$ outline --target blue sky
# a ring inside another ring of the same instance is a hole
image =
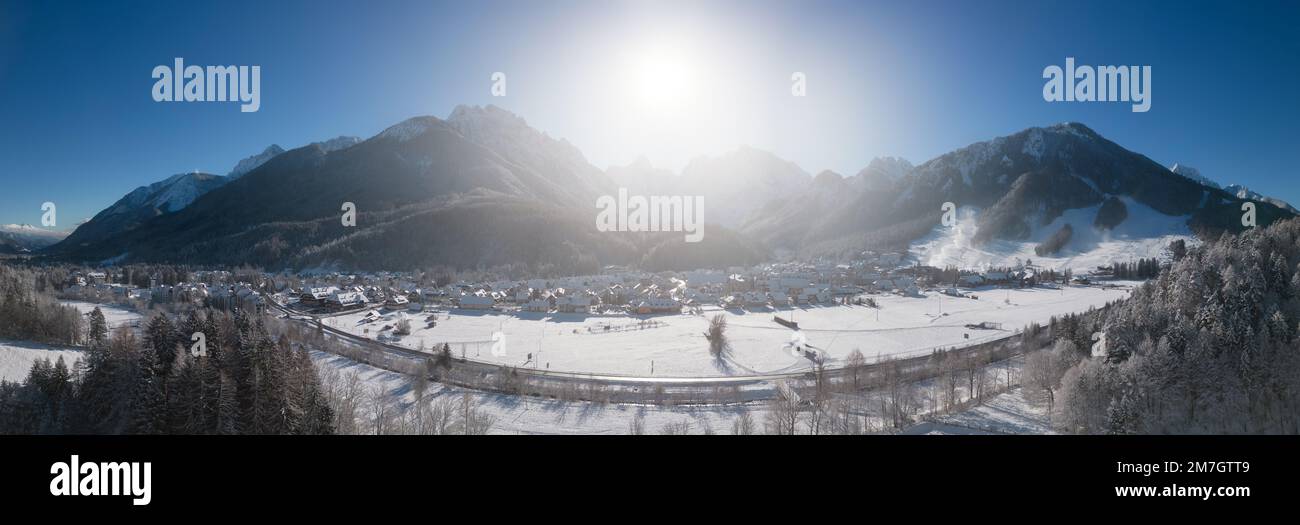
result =
[[[814,173],[829,168],[850,176],[878,155],[899,155],[917,164],[955,148],[1032,126],[1076,120],[1166,166],[1178,162],[1198,167],[1206,176],[1300,204],[1295,157],[1300,87],[1300,5],[1295,2],[1002,2],[550,2],[134,2],[115,4],[3,0],[0,11],[0,223],[39,223],[43,201],[59,205],[60,230],[99,211],[135,187],[193,169],[224,174],[240,159],[275,143],[290,148],[340,135],[369,136],[416,114],[446,117],[457,104],[494,104],[510,109],[544,132],[570,140],[598,167],[630,163],[643,153],[658,165],[678,169],[694,156],[719,154],[742,144],[772,151]],[[1152,65],[1152,110],[1135,114],[1123,103],[1047,103],[1042,98],[1042,69],[1069,57],[1088,65]],[[151,70],[178,57],[197,65],[261,65],[261,111],[241,114],[237,104],[153,102]],[[790,96],[790,74],[807,74],[807,97]],[[491,97],[491,74],[507,73],[507,97]],[[650,96],[635,84],[649,70]]]

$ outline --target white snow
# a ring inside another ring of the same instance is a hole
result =
[[[152,204],[159,209],[169,212],[175,212],[187,206],[199,197],[201,193],[191,174],[180,174],[172,177],[164,181],[162,191],[151,199]]]
[[[1022,153],[1032,157],[1037,161],[1041,161],[1042,157],[1045,152],[1045,145],[1042,128],[1034,128],[1029,131],[1022,149]]]
[[[757,433],[762,433],[768,407],[764,401],[724,405],[626,405],[571,401],[493,393],[429,383],[425,394],[430,402],[445,399],[459,401],[463,395],[469,395],[477,410],[490,415],[496,420],[488,433],[495,434],[627,434],[634,419],[641,417],[646,434],[660,433],[666,425],[688,425],[688,434],[714,433],[726,434],[731,432],[733,422],[744,412],[749,412]],[[902,432],[914,434],[1050,433],[1042,403],[1031,403],[1022,396],[1018,388],[996,396],[983,404],[955,414],[935,416]],[[399,408],[408,408],[415,401],[409,377],[327,353],[312,350],[311,356],[323,379],[337,374],[337,380],[344,380],[354,373],[367,390],[377,387],[393,399]],[[875,392],[857,398],[869,432],[890,432],[878,411],[881,393]],[[913,384],[920,411],[917,416],[925,418],[928,411],[926,397],[937,393],[934,378]],[[994,364],[994,380],[990,386],[995,387],[1009,368],[1020,369],[1023,360],[1013,359]],[[970,394],[958,386],[959,395],[965,400]],[[363,409],[359,422],[368,417]],[[807,431],[800,423],[800,433]]]
[[[83,354],[82,350],[60,348],[48,345],[26,342],[0,341],[0,380],[15,382],[21,382],[26,378],[34,362],[41,358],[47,358],[52,364],[61,356],[64,360],[69,369]]]
[[[982,404],[958,413],[940,416],[918,424],[906,430],[905,434],[949,435],[954,434],[1055,434],[1050,426],[1044,404],[1032,402],[1026,398],[1022,389],[1017,387]]]
[[[0,238],[7,238],[16,241],[20,246],[31,249],[42,248],[58,242],[69,235],[70,231],[59,231],[38,227],[28,224],[6,224],[0,226]]]
[[[1196,168],[1176,163],[1169,170],[1174,173],[1194,181],[1201,184],[1215,188],[1221,188],[1220,184],[1202,175]]]
[[[432,127],[429,117],[415,117],[404,121],[385,129],[378,137],[384,137],[393,138],[401,142],[405,142],[422,134]]]
[[[876,157],[871,160],[867,167],[862,169],[858,175],[873,179],[879,179],[892,183],[897,181],[910,175],[915,168],[909,161],[900,157],[887,156],[883,157]]]
[[[93,303],[84,301],[60,301],[60,303],[66,306],[71,306],[77,309],[83,316],[88,315],[97,307],[99,307],[104,316],[110,332],[114,329],[120,326],[136,327],[143,316],[137,312],[117,306]]]
[[[425,313],[412,318],[413,333],[397,341],[405,347],[430,349],[449,342],[454,354],[477,360],[557,371],[647,376],[663,377],[711,377],[791,372],[811,369],[810,361],[789,349],[793,333],[772,321],[775,314],[798,323],[807,343],[820,350],[832,367],[856,348],[870,361],[879,356],[904,356],[924,354],[939,346],[948,347],[1001,338],[1031,322],[1045,322],[1054,315],[1076,312],[1128,296],[1128,289],[1105,289],[1098,287],[1068,287],[1062,290],[1043,288],[1010,290],[992,289],[976,290],[979,299],[955,298],[933,293],[917,298],[884,295],[876,297],[881,310],[860,306],[819,306],[752,312],[706,308],[704,316],[686,314],[651,317],[660,326],[639,328],[640,318],[628,316],[585,316],[576,314],[505,313],[456,310],[437,314],[437,326],[426,329]],[[380,322],[359,324],[366,311],[325,319],[330,326],[371,338],[392,333],[381,329],[394,324],[404,312],[388,312]],[[709,353],[705,336],[709,318],[718,313],[726,314],[732,351],[726,359],[718,362]],[[494,332],[505,334],[505,355],[494,356],[491,351]],[[1004,330],[970,330],[964,326],[987,321],[1002,323]]]
[[[260,153],[240,160],[232,170],[226,175],[232,180],[240,177],[252,171],[266,162],[278,155],[285,152],[283,148],[276,144],[272,144]]]
[[[760,403],[720,406],[673,406],[602,404],[588,402],[542,399],[458,388],[430,382],[426,395],[434,400],[447,397],[457,400],[467,392],[477,408],[493,416],[495,420],[489,434],[628,434],[631,423],[639,415],[643,418],[645,433],[657,434],[668,424],[689,423],[689,433],[702,434],[708,429],[719,434],[730,433],[733,420],[743,411],[748,411],[760,433],[764,416],[764,405]],[[311,355],[322,376],[331,369],[343,374],[357,373],[367,387],[380,386],[398,398],[405,405],[414,401],[408,377],[342,357],[312,350]]]
[[[1112,231],[1093,228],[1093,222],[1101,205],[1068,210],[1046,226],[1035,225],[1027,240],[991,240],[978,247],[972,241],[976,231],[977,207],[959,207],[957,224],[950,228],[940,225],[930,234],[913,244],[911,254],[923,264],[942,268],[950,265],[970,269],[1014,266],[1017,259],[1024,261],[1030,259],[1038,266],[1058,269],[1071,268],[1077,272],[1094,270],[1098,266],[1119,262],[1130,262],[1142,258],[1160,257],[1171,241],[1182,239],[1192,246],[1198,242],[1187,225],[1188,216],[1168,216],[1126,197],[1119,197],[1127,207],[1128,217]],[[1041,257],[1035,254],[1034,248],[1068,223],[1074,230],[1071,239],[1063,249],[1053,256]]]
[[[320,142],[312,143],[320,147],[327,152],[332,152],[348,148],[361,142],[360,137],[350,136],[340,136],[335,138]]]

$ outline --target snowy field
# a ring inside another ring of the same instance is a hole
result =
[[[64,360],[66,365],[71,368],[74,362],[84,354],[81,350],[63,349],[54,346],[25,342],[0,341],[0,380],[19,382],[25,380],[33,364],[37,359],[46,358],[53,363],[61,356]]]
[[[932,233],[913,244],[910,254],[923,264],[942,268],[950,265],[965,269],[978,269],[1015,266],[1016,260],[1033,260],[1035,264],[1045,268],[1072,269],[1077,273],[1094,270],[1099,266],[1161,256],[1171,241],[1182,239],[1192,246],[1198,243],[1187,225],[1188,216],[1166,216],[1127,197],[1120,197],[1127,209],[1128,217],[1113,230],[1105,231],[1092,226],[1100,205],[1068,210],[1046,226],[1033,225],[1031,234],[1025,241],[993,240],[977,246],[972,240],[976,227],[978,209],[964,206],[958,210],[957,224],[953,227],[937,227]],[[1060,252],[1049,257],[1040,257],[1034,253],[1034,248],[1055,233],[1065,224],[1070,224],[1073,232],[1070,240]]]
[[[948,347],[1001,338],[1031,322],[1047,322],[1051,316],[1083,311],[1128,296],[1129,288],[1071,287],[1056,289],[1042,287],[1016,290],[985,288],[973,292],[979,299],[951,297],[931,292],[922,297],[878,296],[879,310],[863,306],[833,306],[757,311],[707,309],[704,316],[686,314],[650,317],[658,326],[640,327],[641,318],[629,316],[587,316],[576,314],[507,313],[460,310],[410,316],[413,333],[397,340],[397,344],[416,349],[449,343],[455,355],[483,361],[559,371],[662,377],[696,377],[749,375],[809,370],[811,362],[789,349],[793,332],[773,322],[774,314],[798,322],[806,342],[825,354],[829,366],[839,366],[851,351],[858,348],[869,361],[879,357],[921,355],[937,347]],[[388,336],[398,320],[409,313],[380,311],[384,318],[364,324],[365,311],[326,319],[327,325],[366,337]],[[712,359],[704,336],[710,316],[725,313],[732,350],[723,361]],[[985,322],[1002,323],[1003,330],[967,329],[965,325]],[[504,333],[504,352],[493,355],[493,333]],[[437,326],[426,328],[426,319],[436,314]]]
[[[659,434],[665,426],[687,424],[689,434],[717,433],[729,434],[733,423],[743,411],[748,411],[760,430],[764,416],[764,404],[752,403],[745,406],[637,406],[543,399],[485,392],[448,386],[438,383],[429,383],[426,396],[435,401],[446,396],[458,401],[467,392],[477,407],[495,419],[489,434],[628,434],[633,421],[640,415],[646,434]],[[392,395],[404,406],[415,401],[408,377],[354,361],[343,357],[319,351],[311,351],[311,357],[322,374],[334,369],[341,374],[357,374],[367,388],[380,388]]]
[[[922,422],[903,432],[909,434],[950,435],[983,434],[1053,434],[1049,424],[1045,405],[1033,403],[1026,399],[1022,388],[1015,388],[996,397],[983,404],[955,414],[939,416],[932,421]]]
[[[104,315],[110,332],[114,329],[123,325],[137,327],[142,316],[138,313],[121,307],[109,305],[92,303],[84,301],[59,301],[62,305],[75,307],[83,316],[90,314],[98,306]]]
[[[763,433],[768,406],[761,402],[722,406],[639,406],[544,399],[486,392],[430,383],[425,395],[432,402],[448,398],[456,402],[468,393],[476,408],[494,418],[489,434],[628,434],[634,421],[640,417],[645,434],[660,434],[669,425],[683,427],[690,434],[730,434],[741,414],[747,412],[754,423],[756,433]],[[907,434],[946,434],[1051,433],[1043,408],[1024,399],[1017,388],[992,398],[987,404],[917,424],[902,431]],[[390,398],[397,408],[406,409],[415,401],[409,377],[321,351],[311,351],[311,356],[322,377],[337,373],[341,379],[355,373],[368,394],[376,389]],[[874,409],[882,403],[881,398],[864,398],[865,417],[869,432],[889,432],[884,421]],[[922,416],[926,411],[926,395],[934,385],[931,379],[915,384],[915,390]],[[1001,364],[1018,371],[1022,363],[1015,360]],[[363,407],[358,416],[362,420],[372,415],[368,407]],[[804,434],[807,430],[801,420],[799,432]]]
[[[82,350],[60,348],[55,346],[26,342],[0,341],[0,379],[11,381],[21,381],[26,378],[32,365],[37,359],[44,357],[53,362],[61,355],[70,368],[74,361],[83,355]],[[80,301],[60,301],[63,305],[75,307],[83,316],[90,313],[97,306],[101,308],[110,330],[122,325],[136,326],[141,318],[139,313],[119,307]]]

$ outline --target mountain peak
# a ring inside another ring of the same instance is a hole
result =
[[[345,149],[361,142],[360,137],[350,136],[339,136],[329,140],[311,143],[320,147],[326,152],[330,152]]]
[[[377,136],[380,138],[391,138],[403,142],[410,140],[420,135],[441,123],[441,120],[436,117],[430,116],[417,116],[405,120],[386,129]]]
[[[900,157],[886,156],[872,158],[867,167],[860,171],[858,175],[870,178],[879,177],[883,177],[887,180],[892,181],[896,181],[910,174],[914,167],[909,161]]]
[[[814,176],[814,184],[825,184],[843,181],[844,177],[838,173],[830,169],[826,169]]]
[[[1055,132],[1062,132],[1074,134],[1080,134],[1088,136],[1097,136],[1097,133],[1086,125],[1079,122],[1064,122],[1049,126],[1045,130]]]
[[[1216,188],[1222,188],[1220,184],[1202,175],[1196,168],[1182,164],[1175,163],[1169,170],[1176,174],[1187,178],[1204,185]]]
[[[286,151],[277,144],[272,144],[260,153],[250,156],[239,161],[233,169],[226,175],[232,180],[240,177],[255,169],[274,157]]]
[[[484,106],[462,104],[455,107],[446,121],[456,123],[474,120],[494,120],[500,122],[511,122],[520,125],[527,126],[526,121],[521,117],[509,111],[492,104]]]

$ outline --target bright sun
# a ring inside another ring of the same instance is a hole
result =
[[[688,55],[681,50],[665,44],[660,44],[644,50],[636,54],[629,60],[631,68],[627,80],[629,84],[628,88],[636,104],[643,109],[659,111],[679,110],[690,103],[694,94],[696,70]]]

